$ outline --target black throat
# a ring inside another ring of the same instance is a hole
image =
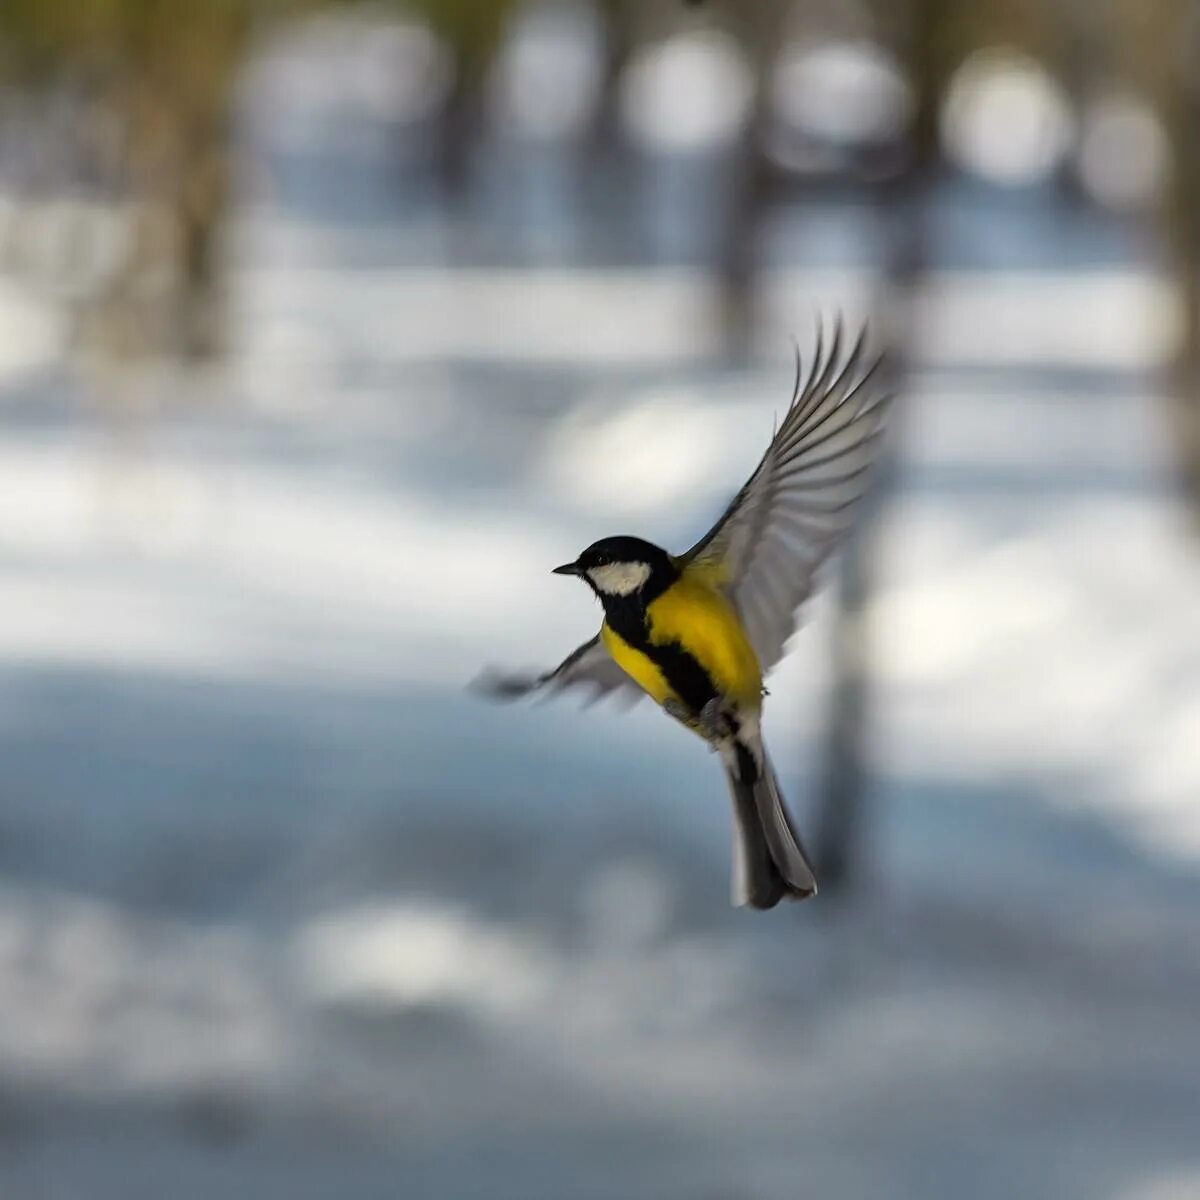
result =
[[[597,591],[605,612],[607,624],[627,642],[644,650],[647,644],[647,626],[646,613],[649,605],[679,579],[680,572],[673,563],[653,564],[650,576],[639,590],[624,596],[607,594]]]

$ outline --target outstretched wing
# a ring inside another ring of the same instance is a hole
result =
[[[839,319],[826,354],[822,332],[818,330],[813,364],[804,380],[798,348],[795,385],[790,406],[759,466],[714,527],[682,557],[682,563],[711,573],[733,599],[765,672],[778,662],[796,625],[796,611],[814,590],[816,573],[851,524],[854,506],[866,490],[882,437],[890,398],[871,382],[880,358],[864,363],[865,328],[847,354],[842,351],[842,327]]]
[[[508,701],[539,693],[552,694],[572,688],[581,694],[589,693],[587,703],[591,703],[614,692],[624,704],[632,705],[645,694],[611,657],[597,635],[576,649],[555,669],[541,673],[523,674],[487,670],[474,682],[475,689],[495,700]]]

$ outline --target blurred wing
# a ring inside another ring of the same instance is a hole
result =
[[[645,694],[613,660],[597,635],[576,649],[557,668],[540,674],[516,674],[488,670],[475,681],[474,688],[491,699],[508,701],[539,693],[551,695],[570,688],[581,694],[589,692],[587,703],[591,703],[613,693],[628,707]]]
[[[879,357],[863,367],[865,328],[847,354],[842,350],[842,328],[839,320],[826,355],[822,331],[818,331],[814,360],[803,386],[799,350],[793,396],[786,415],[755,472],[714,527],[682,559],[684,564],[707,572],[734,600],[765,673],[782,657],[784,646],[796,627],[796,611],[814,590],[816,572],[851,525],[854,506],[866,489],[882,436],[889,402],[871,382]]]

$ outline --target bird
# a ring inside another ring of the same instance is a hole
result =
[[[531,674],[486,670],[475,683],[489,697],[501,700],[573,690],[590,693],[590,700],[616,693],[632,701],[648,694],[669,716],[706,741],[720,759],[733,803],[733,829],[732,904],[770,910],[783,899],[805,900],[818,892],[815,870],[786,805],[761,732],[765,676],[782,658],[802,606],[817,588],[819,569],[845,536],[874,475],[893,397],[879,384],[881,356],[867,356],[865,325],[847,351],[840,318],[827,342],[819,325],[810,367],[805,372],[798,345],[791,401],[757,467],[711,529],[685,553],[676,556],[652,542],[630,535],[603,537],[553,572],[584,581],[604,608],[601,629],[553,669]]]

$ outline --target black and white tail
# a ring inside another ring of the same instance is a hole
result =
[[[764,750],[761,754],[761,766],[749,751],[737,742],[734,754],[723,758],[734,809],[734,831],[732,900],[735,905],[766,909],[774,908],[782,898],[801,900],[815,895],[817,888],[815,877],[802,843],[793,826],[785,806],[775,773]]]

